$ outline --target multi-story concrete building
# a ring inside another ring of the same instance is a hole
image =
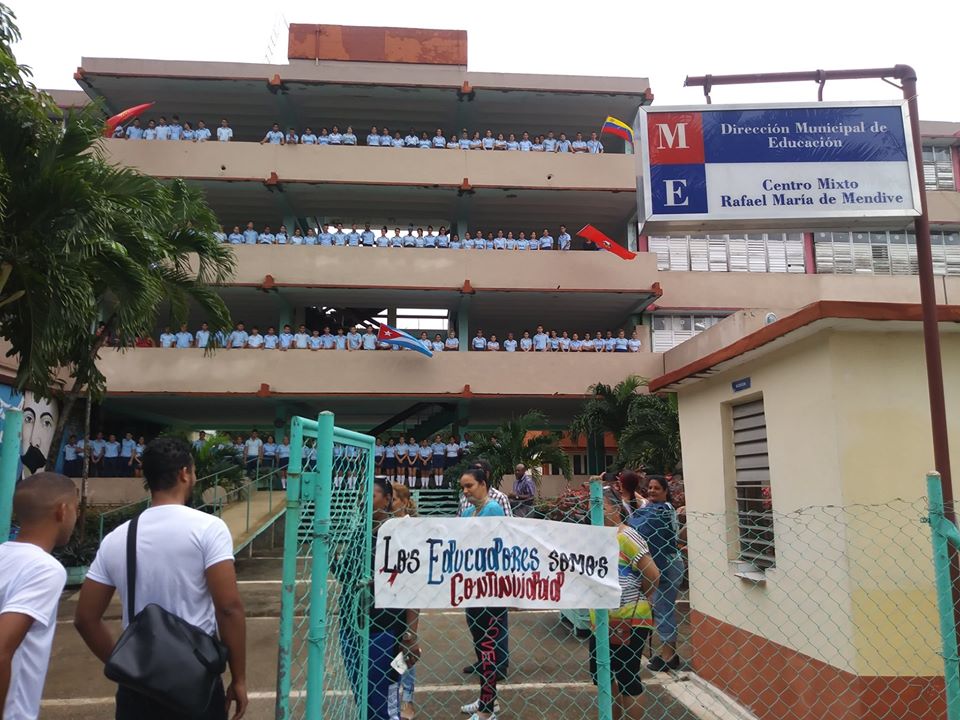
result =
[[[604,136],[604,154],[415,150],[363,146],[372,125],[406,134],[475,132],[586,135],[598,130],[607,114],[630,120],[639,106],[653,101],[648,79],[478,73],[467,69],[465,32],[291,25],[287,65],[83,58],[75,76],[82,90],[114,112],[147,101],[157,102],[148,117],[175,116],[215,128],[226,117],[234,133],[232,143],[104,141],[109,159],[159,177],[181,177],[201,187],[226,229],[286,225],[289,233],[340,223],[347,229],[446,226],[459,233],[569,229],[572,234],[589,222],[639,254],[632,262],[589,250],[575,236],[572,251],[534,252],[259,245],[237,245],[238,271],[222,292],[235,319],[261,327],[306,324],[310,329],[382,321],[419,333],[457,332],[461,349],[428,359],[413,353],[259,352],[143,349],[102,358],[109,388],[104,405],[107,414],[204,427],[250,427],[331,408],[342,425],[383,430],[401,421],[422,435],[450,425],[487,426],[506,416],[536,406],[560,428],[578,408],[590,383],[617,382],[632,372],[651,378],[664,373],[662,353],[741,308],[797,308],[819,299],[917,302],[915,246],[910,232],[845,231],[657,237],[637,235],[635,162],[622,141]],[[960,153],[960,124],[925,123],[923,129],[939,298],[955,302],[960,295]],[[644,344],[639,354],[483,353],[466,351],[478,329],[501,337],[535,328],[581,333],[640,327]],[[275,121],[284,131],[352,126],[359,146],[287,146],[259,143]],[[205,318],[191,317],[193,329]]]

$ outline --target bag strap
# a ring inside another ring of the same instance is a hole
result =
[[[135,616],[134,612],[135,604],[136,568],[136,548],[137,528],[140,515],[138,515],[131,519],[128,527],[126,549],[127,604],[128,623],[132,622]]]

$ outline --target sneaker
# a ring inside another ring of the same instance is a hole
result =
[[[471,703],[461,706],[461,713],[473,716],[469,720],[476,720],[478,711],[479,711],[480,701],[478,700]],[[495,702],[494,709],[494,713],[500,712],[501,708],[499,702]],[[495,715],[490,719],[495,720]]]
[[[491,714],[485,719],[480,716],[479,713],[474,713],[468,720],[497,720],[497,716],[495,712]]]

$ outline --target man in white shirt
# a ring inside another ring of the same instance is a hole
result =
[[[244,442],[244,457],[246,469],[249,473],[255,473],[262,455],[263,447],[263,442],[259,437],[257,430],[252,430],[250,437]]]
[[[161,437],[149,442],[142,456],[143,475],[151,493],[151,505],[139,515],[137,531],[137,569],[134,613],[138,613],[149,604],[156,604],[207,633],[218,636],[228,649],[231,682],[225,692],[219,683],[203,718],[223,720],[234,703],[236,716],[244,714],[247,704],[246,679],[245,612],[236,581],[231,534],[225,523],[213,515],[185,507],[193,497],[196,478],[194,463],[188,444],[177,438]],[[131,621],[127,611],[126,543],[129,521],[105,536],[80,592],[74,623],[84,641],[98,659],[106,663],[117,640],[103,618],[116,590],[120,596],[123,628]],[[155,701],[121,685],[116,696],[116,719],[143,720],[170,716],[169,712]]]
[[[58,602],[66,581],[66,570],[50,553],[54,547],[65,545],[72,534],[78,513],[77,490],[72,480],[56,473],[40,472],[18,483],[13,500],[14,512],[20,523],[18,539],[0,545],[0,706],[4,720],[33,720],[39,716],[41,698],[55,631]]]

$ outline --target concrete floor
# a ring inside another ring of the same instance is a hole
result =
[[[595,716],[595,692],[588,673],[587,640],[577,638],[555,611],[513,611],[510,615],[510,671],[506,681],[500,684],[499,695],[504,717],[533,720],[546,717],[585,718]],[[281,562],[279,551],[262,546],[251,558],[237,560],[238,579],[247,609],[248,685],[251,703],[247,717],[253,720],[268,720],[274,717]],[[459,717],[459,705],[477,698],[478,678],[462,674],[462,668],[474,659],[462,611],[427,611],[421,617],[422,660],[418,666],[417,701],[419,718]],[[45,689],[41,718],[90,720],[113,717],[114,685],[103,676],[102,669],[80,640],[71,623],[76,601],[76,591],[67,591],[61,603],[57,632]],[[666,685],[683,681],[683,674],[651,675],[644,670],[646,718],[692,720],[698,717],[677,701]],[[108,614],[113,628],[119,633],[120,606],[115,600]],[[350,701],[346,693],[330,700],[342,706]]]

